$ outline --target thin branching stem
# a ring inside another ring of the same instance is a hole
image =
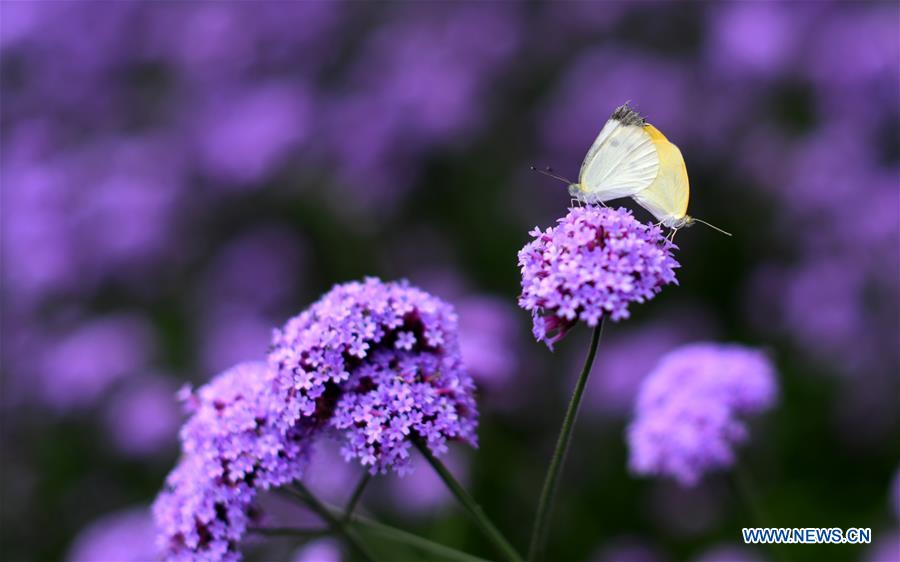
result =
[[[294,482],[293,487],[286,488],[287,491],[301,500],[311,509],[324,520],[335,533],[344,537],[349,545],[361,558],[367,562],[375,562],[376,558],[368,548],[352,529],[349,529],[342,519],[335,515],[298,480]]]
[[[342,518],[343,522],[348,522],[350,519],[356,506],[361,498],[367,486],[371,479],[371,474],[367,471],[357,484],[344,510]]]
[[[346,525],[351,525],[363,528],[370,533],[384,538],[431,554],[441,559],[456,562],[489,562],[488,560],[469,554],[392,526],[381,523],[359,514],[348,514],[346,510],[321,502],[322,506],[336,519],[344,521]],[[250,532],[266,536],[293,536],[305,539],[328,535],[334,533],[333,529],[274,527],[253,527]],[[309,504],[302,493],[292,490],[288,490],[288,495],[301,500],[305,506]]]
[[[373,520],[360,515],[353,515],[351,519],[352,523],[365,527],[368,531],[399,543],[404,544],[447,560],[458,562],[489,562],[486,560],[466,553],[408,532]]]

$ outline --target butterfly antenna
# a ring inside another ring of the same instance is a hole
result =
[[[727,236],[731,237],[733,235],[732,234],[718,227],[700,219],[698,219],[694,218],[694,221],[705,225]]]
[[[548,166],[543,169],[539,169],[534,166],[530,166],[530,170],[536,172],[563,182],[567,184],[574,183],[566,178],[561,176],[554,173],[552,168]]]

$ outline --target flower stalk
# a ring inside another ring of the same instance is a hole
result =
[[[559,435],[544,482],[538,505],[529,548],[528,560],[533,562],[541,557],[546,537],[550,514],[561,471],[570,443],[575,422],[588,378],[590,374],[603,329],[603,317],[601,317],[593,331],[591,342],[584,366],[577,382],[566,412]]]
[[[414,444],[444,482],[451,492],[470,515],[472,519],[503,556],[507,560],[511,562],[522,562],[522,558],[514,548],[490,520],[476,501],[459,483],[439,459],[434,457],[427,445],[417,438],[413,440]]]
[[[445,560],[457,562],[489,562],[488,560],[466,553],[392,526],[384,524],[358,514],[352,515],[348,518],[346,512],[342,512],[339,508],[322,503],[336,518],[343,518],[348,520],[348,524],[362,527],[370,533],[433,555]],[[332,529],[277,527],[255,527],[248,530],[252,533],[264,536],[291,536],[305,539],[334,534]]]
[[[352,523],[363,527],[370,532],[388,539],[414,548],[433,555],[445,560],[460,562],[489,562],[486,560],[430,540],[420,536],[367,518],[360,515],[354,515],[350,518]]]

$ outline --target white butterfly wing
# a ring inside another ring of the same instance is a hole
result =
[[[601,130],[585,156],[579,171],[579,180],[584,179],[585,170],[590,162],[594,159],[598,152],[605,144],[613,132],[623,126],[621,121],[616,119],[609,119]]]
[[[647,188],[654,180],[658,173],[660,160],[652,138],[641,125],[626,125],[616,119],[610,119],[602,129],[584,160],[579,175],[581,198],[588,202],[600,202],[633,195]]]
[[[670,142],[652,126],[647,126],[656,146],[660,162],[658,175],[647,188],[633,195],[635,201],[650,212],[667,226],[674,222],[684,218],[686,214],[689,200],[689,181],[683,156],[677,146]]]

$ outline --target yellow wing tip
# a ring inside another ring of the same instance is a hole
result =
[[[644,129],[648,134],[654,142],[663,141],[668,142],[668,140],[656,127],[648,123],[644,125]]]

